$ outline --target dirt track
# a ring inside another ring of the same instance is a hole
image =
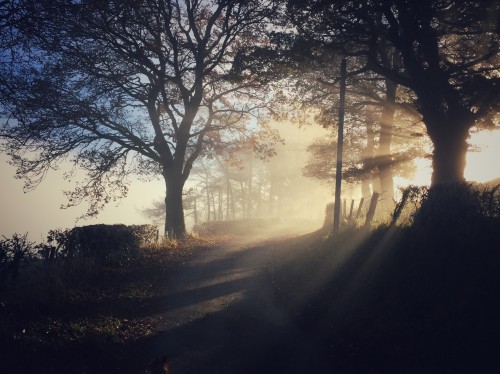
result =
[[[265,271],[273,245],[269,243],[255,244],[234,244],[206,252],[182,270],[170,286],[170,291],[163,301],[164,315],[164,332],[136,350],[137,358],[167,356],[171,373],[177,374],[196,373],[318,373],[331,372],[328,361],[322,353],[322,348],[315,345],[313,339],[292,322],[276,300],[274,292]]]

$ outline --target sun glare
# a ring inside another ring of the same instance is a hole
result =
[[[496,178],[500,177],[500,168],[498,164],[500,161],[500,130],[494,131],[484,131],[472,135],[469,142],[473,147],[477,147],[478,151],[469,151],[467,155],[467,163],[465,171],[466,180],[479,182],[481,183],[490,181]]]
[[[500,168],[497,164],[500,160],[500,130],[494,131],[484,131],[473,134],[469,140],[471,146],[467,156],[467,162],[464,174],[467,181],[472,181],[481,183],[488,182],[500,177]],[[417,185],[430,185],[432,170],[431,159],[419,158],[415,160],[417,171],[412,179],[395,178],[396,185],[401,186],[405,186],[410,184]]]

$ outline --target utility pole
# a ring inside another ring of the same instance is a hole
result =
[[[338,132],[337,151],[336,174],[334,210],[333,229],[334,234],[338,232],[340,227],[341,196],[342,168],[343,141],[344,136],[343,132],[344,124],[345,100],[346,82],[346,58],[343,58],[341,63],[340,80],[339,116]]]

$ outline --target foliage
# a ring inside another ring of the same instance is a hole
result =
[[[75,169],[67,175],[70,179],[78,168],[86,172],[86,176],[68,195],[68,206],[74,206],[85,200],[90,202],[87,215],[95,215],[108,203],[127,194],[131,174],[147,179],[164,177],[167,187],[166,232],[181,236],[186,233],[181,201],[182,189],[196,160],[200,155],[217,152],[235,140],[256,141],[261,133],[250,120],[266,112],[269,101],[264,82],[248,72],[234,70],[239,55],[265,42],[266,21],[275,11],[275,1],[172,1],[161,0],[147,1],[79,2],[64,0],[49,0],[37,2],[21,0],[17,4],[25,22],[7,24],[1,31],[0,39],[13,34],[19,35],[19,40],[7,46],[1,45],[0,104],[2,149],[10,156],[20,178],[25,178],[27,189],[36,188],[48,171],[70,156]],[[9,18],[17,19],[20,15],[16,13]]]
[[[140,225],[132,225],[128,227],[133,231],[134,235],[138,238],[140,246],[150,245],[159,241],[159,230],[157,226],[150,224],[144,224]]]
[[[353,130],[346,134],[344,145],[343,169],[342,176],[349,183],[358,183],[363,180],[369,180],[378,174],[377,168],[382,168],[382,165],[390,166],[394,175],[406,178],[414,174],[416,168],[414,163],[414,159],[423,155],[423,152],[411,145],[417,141],[408,142],[408,138],[402,145],[402,140],[397,137],[398,131],[395,131],[395,138],[392,144],[392,151],[388,160],[387,157],[367,155],[366,138],[367,134],[355,134]],[[307,177],[316,179],[325,183],[331,184],[335,180],[336,166],[335,156],[337,147],[336,137],[330,136],[316,139],[312,144],[308,146],[309,158],[303,169],[303,173]],[[359,122],[354,127],[356,128],[363,123]]]
[[[332,2],[323,0],[288,0],[288,15],[303,38],[313,40],[323,48],[328,48],[341,55],[350,57],[358,68],[355,73],[363,73],[368,79],[374,72],[375,78],[382,77],[407,89],[406,106],[415,110],[420,114],[433,145],[433,183],[462,181],[465,164],[466,142],[469,131],[474,125],[493,126],[491,119],[498,111],[499,99],[498,92],[498,53],[500,45],[498,38],[498,26],[493,20],[498,11],[495,1],[472,0],[468,1],[397,1],[391,0],[358,2],[350,0],[344,0]]]
[[[12,280],[16,280],[18,276],[20,267],[24,264],[30,262],[35,256],[35,245],[27,239],[28,233],[20,235],[16,233],[9,238],[4,236],[0,241],[0,281],[2,281],[9,273]]]
[[[153,267],[159,267],[166,266],[167,264],[175,259],[183,259],[192,255],[203,249],[212,248],[225,243],[232,239],[228,236],[220,235],[207,236],[187,235],[186,238],[173,240],[164,240],[141,247],[139,261],[140,266]]]
[[[250,146],[239,149],[234,155],[226,152],[210,158],[202,157],[193,167],[190,179],[191,188],[183,193],[183,202],[186,218],[192,225],[198,225],[203,221],[228,221],[269,216],[285,218],[297,217],[320,217],[320,210],[323,202],[319,194],[326,195],[324,188],[307,180],[297,166],[304,163],[305,155],[303,147],[304,141],[297,141],[305,130],[295,128],[297,139],[288,133],[284,135],[287,144],[275,147],[277,154],[271,158],[262,160]],[[163,222],[165,215],[165,203],[158,199],[143,214],[157,224]],[[309,193],[303,193],[306,185]]]
[[[13,279],[17,277],[21,266],[27,267],[31,266],[31,271],[38,271],[45,266],[49,266],[50,272],[58,273],[60,267],[70,269],[68,272],[75,271],[82,274],[88,273],[88,268],[93,267],[98,268],[103,265],[125,266],[138,259],[140,246],[152,245],[158,241],[158,230],[156,226],[150,225],[92,225],[67,229],[54,229],[49,231],[46,241],[35,245],[27,239],[28,234],[20,235],[16,233],[10,238],[5,237],[0,242],[0,281],[9,274]],[[53,275],[48,274],[49,278]]]
[[[68,252],[71,244],[70,237],[70,229],[53,229],[49,231],[45,243],[40,243],[38,246],[39,249],[38,252],[42,259],[51,261],[60,256],[65,256]]]
[[[486,185],[480,185],[473,188],[477,191],[474,195],[479,210],[479,214],[484,217],[491,217],[500,218],[500,185],[496,185],[491,187]]]
[[[411,224],[413,221],[415,215],[422,204],[422,203],[427,197],[429,189],[427,186],[419,186],[411,185],[406,187],[400,188],[401,196],[401,200],[397,202],[391,215],[391,221],[393,225],[399,220],[399,224]]]
[[[76,227],[69,231],[69,236],[68,241],[69,245],[66,249],[66,256],[70,258],[80,256],[96,259],[95,260],[104,264],[119,264],[123,265],[136,259],[139,253],[139,238],[135,233],[133,227],[128,227],[124,225],[108,225],[101,224],[95,225]]]
[[[431,188],[424,186],[410,186],[401,189],[402,197],[396,206],[392,214],[393,225],[397,221],[406,225],[434,231],[442,229],[441,225],[445,223],[451,227],[458,225],[459,230],[466,228],[468,224],[477,223],[484,219],[497,219],[500,215],[500,185],[492,186],[469,183],[454,183],[435,186]]]

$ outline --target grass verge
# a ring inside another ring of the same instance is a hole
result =
[[[203,238],[190,237],[182,241],[172,241],[141,248],[138,259],[123,267],[109,267],[98,266],[90,259],[82,258],[45,264],[35,264],[23,269],[15,283],[6,280],[0,292],[0,347],[0,372],[25,373],[33,372],[46,373],[125,373],[131,358],[127,356],[128,348],[160,332],[162,327],[162,312],[159,303],[168,290],[168,283],[180,268],[201,253],[229,241],[229,237]]]
[[[387,227],[368,232],[356,229],[346,231],[334,238],[327,238],[318,233],[312,236],[292,240],[275,251],[275,260],[270,268],[271,279],[282,303],[296,321],[328,350],[339,373],[480,373],[500,372],[497,354],[499,348],[500,316],[500,240],[497,233],[498,218],[458,229],[455,225],[446,230],[422,231],[420,227],[405,228]]]

